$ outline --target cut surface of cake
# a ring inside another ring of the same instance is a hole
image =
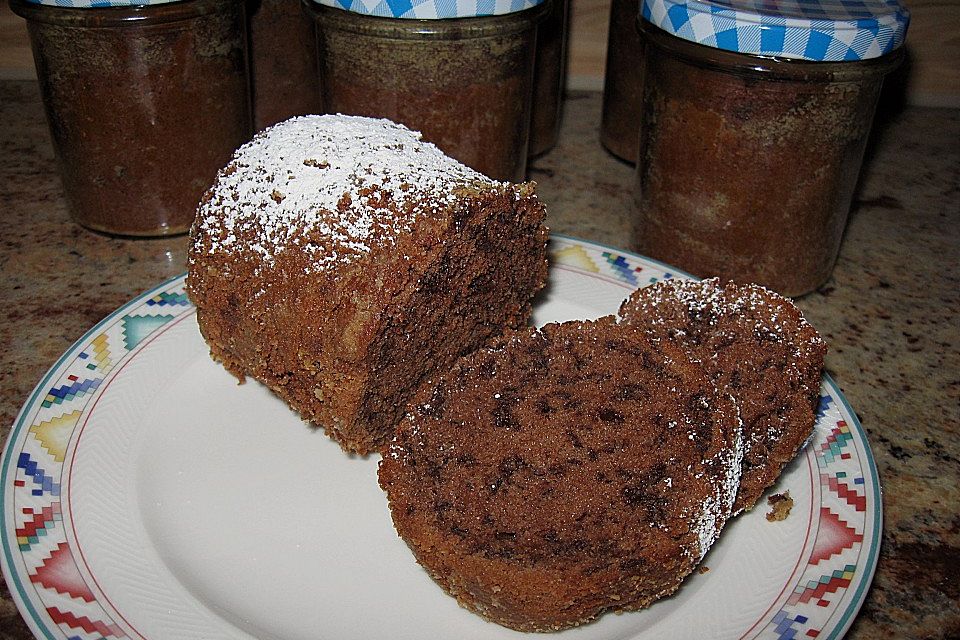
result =
[[[449,364],[507,327],[522,327],[529,317],[532,296],[543,286],[547,273],[544,211],[531,182],[517,185],[493,181],[450,158],[409,129],[388,121],[349,116],[300,116],[267,129],[238,150],[202,200],[191,234],[187,291],[196,306],[199,326],[213,356],[242,381],[246,375],[261,381],[310,422],[325,429],[347,451],[365,454],[376,450],[389,440],[410,396],[426,375]]]
[[[635,326],[660,343],[672,342],[682,348],[711,374],[716,382],[739,401],[744,425],[745,446],[744,467],[736,508],[738,512],[753,507],[766,489],[776,481],[785,466],[812,435],[819,395],[826,345],[792,302],[778,294],[754,284],[722,283],[717,278],[700,281],[684,280],[666,280],[636,291],[622,305],[619,313],[622,321]]]
[[[595,321],[574,321],[509,331],[422,386],[379,465],[379,482],[387,494],[396,529],[434,580],[463,606],[496,623],[522,631],[553,631],[584,623],[609,610],[636,610],[674,591],[703,558],[731,513],[741,473],[742,429],[736,405],[684,351],[672,344],[656,345],[641,333],[607,316]]]

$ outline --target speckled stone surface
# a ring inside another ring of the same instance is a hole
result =
[[[880,119],[838,265],[830,282],[798,303],[831,344],[827,367],[862,420],[879,467],[885,506],[883,545],[874,583],[848,637],[854,640],[889,638],[960,638],[960,361],[960,110],[909,109]],[[31,82],[0,81],[0,230],[0,435],[5,439],[22,403],[50,365],[87,329],[134,296],[185,269],[186,241],[184,237],[154,240],[118,240],[85,231],[69,221],[36,85]],[[548,223],[554,231],[631,249],[630,213],[632,168],[605,152],[599,145],[600,95],[576,92],[567,99],[558,147],[532,163],[530,174],[549,209]],[[0,589],[0,640],[32,638],[3,585]]]

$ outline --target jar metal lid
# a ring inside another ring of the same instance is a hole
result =
[[[319,4],[345,10],[356,13],[389,18],[418,19],[441,19],[477,17],[508,14],[522,11],[542,4],[546,0],[312,0]]]
[[[127,7],[146,6],[172,3],[182,1],[180,0],[26,0],[32,4],[65,8],[79,8],[100,9],[116,7]]]
[[[902,46],[909,22],[909,11],[897,0],[641,0],[641,17],[670,34],[686,40],[719,49],[756,55],[815,61],[854,61],[879,57]]]

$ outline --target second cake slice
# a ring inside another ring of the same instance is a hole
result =
[[[721,283],[716,278],[700,281],[669,280],[638,290],[620,307],[622,321],[640,330],[659,344],[671,343],[680,347],[707,370],[715,382],[737,399],[744,423],[745,447],[743,476],[736,506],[738,512],[752,507],[813,433],[826,345],[815,330],[791,301],[760,286],[751,284]]]

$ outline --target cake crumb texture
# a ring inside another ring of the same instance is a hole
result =
[[[575,321],[510,331],[464,359],[420,390],[381,463],[378,478],[387,493],[395,527],[430,575],[465,607],[497,623],[523,631],[553,631],[587,622],[605,611],[635,610],[674,591],[705,555],[731,513],[738,488],[742,456],[741,423],[732,397],[718,390],[704,370],[673,344],[655,345],[641,333],[609,316],[590,322]]]

